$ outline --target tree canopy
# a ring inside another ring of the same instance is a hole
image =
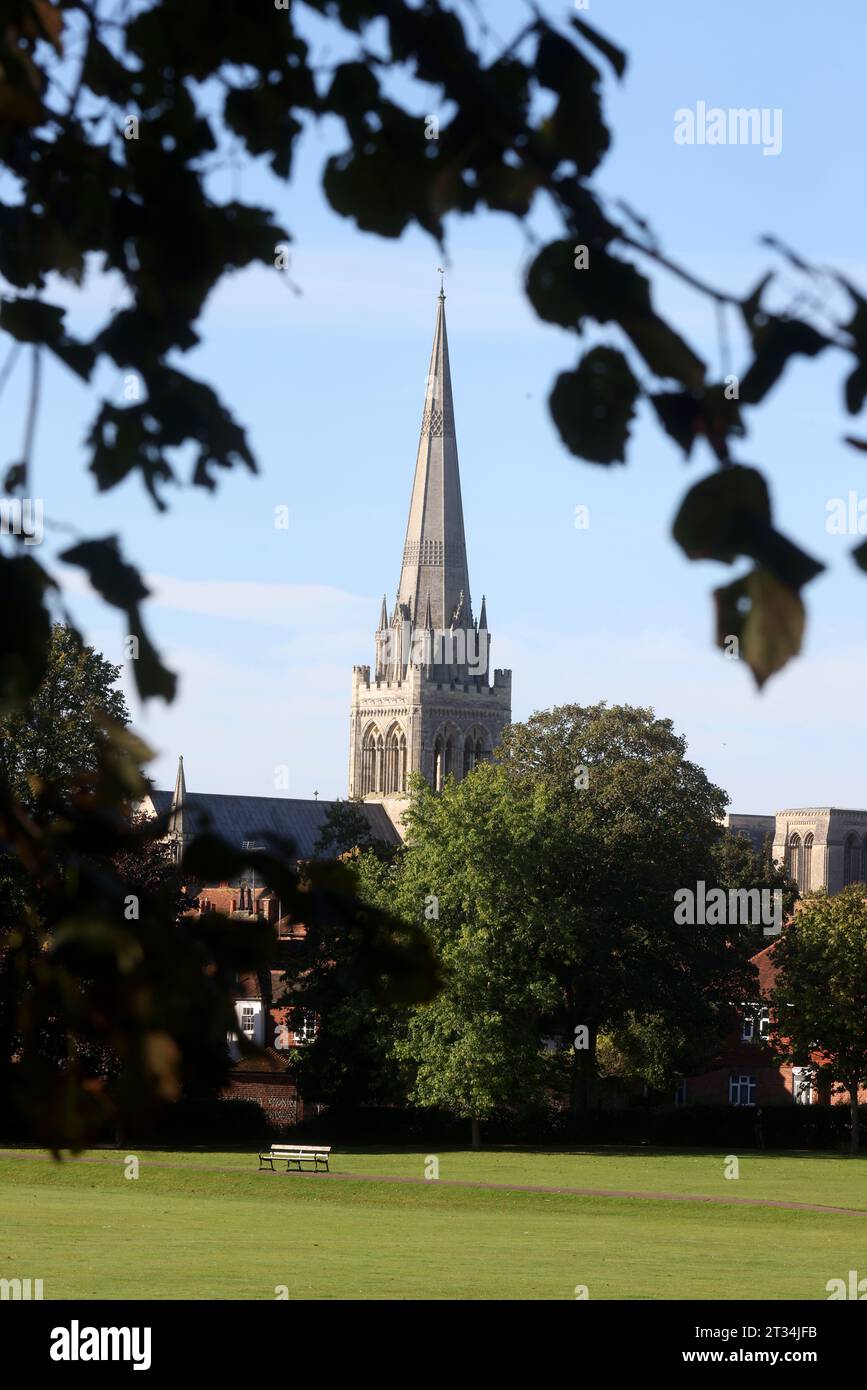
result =
[[[642,1037],[642,1065],[635,1069],[660,1087],[709,1058],[732,1024],[734,1001],[753,996],[752,932],[740,924],[677,923],[674,908],[677,889],[713,878],[724,796],[686,756],[684,743],[667,721],[642,708],[569,705],[536,715],[508,729],[497,762],[482,764],[460,783],[449,780],[440,794],[415,779],[404,848],[390,867],[378,870],[368,890],[425,930],[443,967],[444,987],[432,1000],[411,1009],[393,1048],[412,1078],[409,1098],[481,1122],[499,1112],[560,1092],[576,1113],[598,1101],[597,1046],[601,1037]]]
[[[46,672],[42,682],[28,703],[0,720],[0,775],[23,805],[32,807],[40,784],[52,784],[68,793],[79,780],[97,772],[99,752],[108,746],[110,727],[125,728],[131,721],[123,693],[115,687],[122,670],[89,647],[82,646],[76,633],[66,625],[56,624],[52,627]]]
[[[851,1116],[851,1149],[854,1154],[859,1149],[858,1090],[867,1086],[867,901],[864,884],[851,884],[834,896],[817,892],[804,897],[794,918],[774,947],[774,962],[778,971],[771,997],[772,1017],[771,1040],[779,1055],[794,1065],[825,1067],[834,1088],[848,1092]]]

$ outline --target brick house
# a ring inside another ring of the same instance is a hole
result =
[[[304,926],[288,921],[277,895],[257,882],[248,870],[236,880],[195,886],[197,897],[191,916],[215,911],[239,921],[265,920],[276,928],[277,942],[269,970],[239,974],[234,1002],[239,1032],[260,1050],[254,1055],[242,1056],[236,1040],[226,1040],[233,1063],[223,1097],[256,1101],[275,1126],[281,1127],[302,1121],[304,1108],[294,1081],[290,1058],[293,1050],[315,1037],[316,1020],[306,1011],[294,1006],[283,975],[292,964],[294,944],[304,937]],[[317,841],[333,802],[282,797],[255,797],[187,792],[182,758],[180,759],[174,792],[152,790],[137,809],[146,814],[167,816],[169,836],[180,859],[186,843],[201,831],[209,830],[237,848],[266,845],[270,836],[293,844],[297,863],[315,856]],[[399,845],[400,836],[382,804],[371,802],[360,805],[375,838]]]
[[[740,1009],[738,1024],[729,1037],[709,1070],[682,1080],[675,1094],[676,1104],[704,1103],[758,1106],[791,1103],[802,1104],[823,1103],[848,1104],[847,1094],[830,1092],[832,1079],[819,1064],[795,1066],[777,1059],[767,1040],[770,1024],[769,1000],[777,973],[774,959],[775,941],[750,958],[758,973],[756,1001]],[[867,1091],[860,1091],[859,1103],[867,1103]]]

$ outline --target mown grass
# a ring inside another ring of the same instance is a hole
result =
[[[514,1184],[505,1190],[325,1178],[309,1174],[259,1174],[250,1153],[140,1153],[139,1178],[124,1178],[124,1153],[103,1151],[86,1156],[96,1162],[62,1163],[0,1155],[0,1277],[43,1278],[45,1298],[274,1299],[278,1286],[288,1286],[290,1299],[574,1299],[576,1285],[587,1285],[591,1299],[825,1299],[827,1281],[855,1268],[867,1275],[867,1216],[520,1191],[520,1184],[771,1198],[867,1209],[867,1167],[863,1161],[811,1154],[742,1155],[738,1180],[723,1177],[725,1154],[596,1149],[577,1152],[439,1152],[440,1179]],[[334,1171],[344,1174],[423,1177],[426,1153],[364,1150],[335,1154]]]

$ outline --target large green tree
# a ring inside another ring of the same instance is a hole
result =
[[[425,923],[446,971],[446,988],[433,1002],[413,1012],[403,1050],[417,1064],[416,1097],[426,1103],[448,1104],[478,1118],[515,1098],[539,1094],[560,1066],[573,1111],[585,1109],[596,1100],[598,1037],[635,1025],[654,1028],[654,1075],[675,1076],[687,1062],[699,1067],[731,1026],[732,1005],[751,985],[749,929],[735,924],[675,921],[675,892],[713,881],[714,850],[725,797],[685,755],[684,740],[648,709],[570,705],[541,713],[507,730],[497,764],[482,766],[461,784],[449,784],[440,796],[418,784],[407,820],[409,831],[397,896],[403,914]],[[558,1039],[557,1063],[542,1047],[543,1037]]]
[[[774,961],[778,971],[770,1002],[772,1014],[771,1041],[780,1057],[796,1065],[817,1065],[828,1070],[834,1089],[848,1093],[851,1119],[850,1144],[852,1154],[859,1150],[858,1089],[867,1086],[867,903],[864,885],[854,883],[832,897],[825,893],[809,894],[802,900],[798,912],[774,948]]]
[[[99,753],[109,745],[109,726],[125,727],[130,721],[125,699],[117,684],[122,670],[91,648],[82,644],[76,632],[66,625],[56,624],[52,627],[45,672],[41,683],[27,703],[0,720],[0,776],[23,805],[33,807],[41,783],[68,792],[97,771]]]
[[[543,788],[515,787],[500,767],[484,763],[460,784],[449,780],[441,793],[435,795],[420,778],[414,781],[412,804],[406,816],[409,837],[395,877],[395,900],[403,916],[425,926],[444,971],[444,989],[430,1002],[414,1010],[395,1045],[398,1056],[412,1068],[411,1099],[423,1105],[439,1107],[471,1122],[473,1147],[480,1144],[482,1123],[497,1113],[541,1099],[550,1072],[542,1044],[543,1021],[556,1014],[559,997],[549,961],[542,957],[547,911],[557,911],[544,882],[544,827],[548,802]]]

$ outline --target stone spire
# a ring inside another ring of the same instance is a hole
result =
[[[441,790],[450,776],[459,780],[492,755],[511,719],[511,671],[490,669],[490,636],[484,599],[478,625],[474,619],[469,582],[445,320],[445,293],[440,291],[400,580],[390,621],[384,607],[376,637],[376,663],[373,678],[369,664],[353,667],[350,730],[349,796],[382,803],[401,833],[409,777],[420,773],[434,790]]]
[[[428,603],[434,629],[447,629],[460,609],[462,626],[472,626],[472,616],[445,316],[445,293],[440,288],[435,329],[398,594],[398,605],[404,605],[414,626],[427,619]]]
[[[186,800],[186,789],[182,754],[179,759],[175,785],[170,810],[168,831],[170,838],[174,840],[176,848],[176,857],[180,860],[184,842],[184,831],[183,816]]]

